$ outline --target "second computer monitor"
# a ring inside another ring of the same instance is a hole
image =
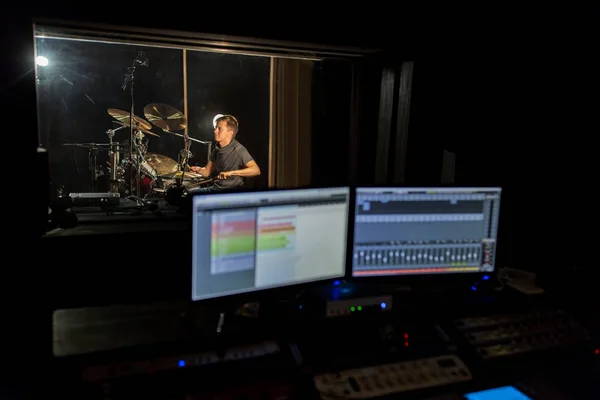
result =
[[[345,276],[348,222],[349,218],[350,187],[278,190],[200,195],[193,197],[192,300],[199,300],[341,277]]]
[[[501,188],[357,188],[356,193],[354,238],[352,268],[352,277],[370,277],[396,275],[483,272],[490,272],[494,270],[501,192]]]

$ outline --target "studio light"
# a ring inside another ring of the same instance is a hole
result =
[[[220,118],[226,116],[223,114],[217,114],[213,119],[213,128],[217,129],[216,128],[217,124],[217,120]]]
[[[37,56],[35,60],[36,64],[39,66],[48,66],[49,62],[49,61],[46,57],[42,56]]]

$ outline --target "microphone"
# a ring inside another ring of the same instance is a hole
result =
[[[132,80],[135,72],[135,69],[139,66],[147,67],[149,63],[148,59],[145,52],[139,51],[134,59],[132,66],[127,69],[127,74],[125,75],[125,79],[121,88],[124,92],[127,87]]]
[[[145,52],[140,51],[136,56],[135,61],[134,59],[134,64],[136,64],[140,66],[147,67],[149,63],[148,59]]]

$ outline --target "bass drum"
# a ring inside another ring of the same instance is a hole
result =
[[[140,192],[139,196],[144,197],[149,195],[153,193],[154,189],[157,185],[158,175],[156,171],[147,161],[143,161],[140,166]],[[133,176],[134,182],[134,188],[136,183],[137,178],[137,174]]]
[[[129,165],[124,161],[121,167],[120,178],[118,182],[118,191],[123,198],[133,194],[129,193],[130,183],[133,188],[133,193],[137,190],[137,184],[138,172],[133,166]],[[140,175],[140,193],[136,196],[144,197],[152,193],[154,189],[158,184],[158,178],[155,172],[151,166],[144,161],[140,166],[139,177]]]

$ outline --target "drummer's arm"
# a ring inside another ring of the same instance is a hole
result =
[[[208,162],[205,167],[201,167],[193,166],[189,168],[194,172],[198,173],[204,177],[208,178],[211,174],[213,165],[212,161],[208,161]]]

